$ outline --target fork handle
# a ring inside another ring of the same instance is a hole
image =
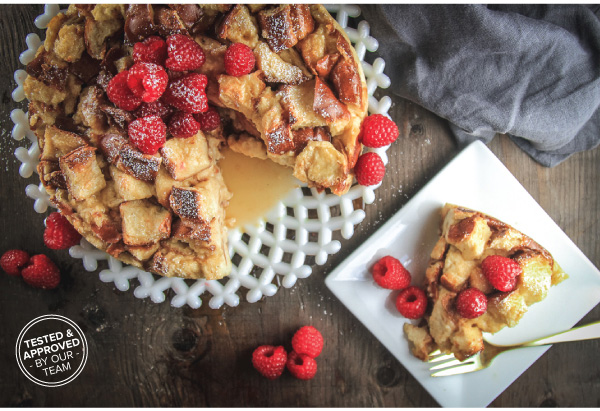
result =
[[[600,338],[600,321],[599,321],[578,327],[535,340],[523,344],[522,346],[538,346],[564,342],[579,341]]]

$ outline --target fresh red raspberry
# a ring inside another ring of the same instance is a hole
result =
[[[312,358],[315,358],[319,356],[323,348],[324,342],[322,334],[315,328],[311,326],[303,326],[293,335],[291,343],[293,350],[298,354],[305,354]]]
[[[396,299],[396,308],[403,316],[409,319],[417,319],[423,316],[427,307],[427,298],[425,292],[421,289],[415,286],[410,286],[402,290],[401,290]]]
[[[368,186],[377,184],[381,182],[385,173],[385,166],[380,156],[374,152],[368,152],[361,155],[356,162],[354,170],[357,182],[361,185]]]
[[[52,212],[46,219],[46,227],[43,236],[44,244],[51,249],[57,250],[70,248],[72,246],[79,244],[82,237],[66,218],[58,212]]]
[[[317,370],[317,364],[315,360],[309,356],[305,354],[299,354],[293,351],[288,355],[287,363],[287,367],[293,376],[299,379],[305,380],[309,380],[313,378],[316,374]]]
[[[130,89],[127,83],[128,75],[129,74],[127,70],[123,70],[110,80],[106,89],[107,95],[110,101],[120,108],[127,111],[132,111],[139,107],[142,102],[142,99],[134,94]]]
[[[21,274],[25,282],[32,286],[37,288],[50,289],[56,288],[60,282],[60,272],[57,266],[45,255],[34,255],[30,260],[29,265],[22,269]]]
[[[167,49],[167,44],[160,36],[151,36],[143,41],[134,44],[132,55],[133,59],[136,63],[140,62],[151,63],[164,66],[168,54]]]
[[[201,67],[205,61],[205,54],[201,46],[188,36],[181,34],[174,34],[167,37],[166,41],[168,46],[168,57],[165,62],[165,66],[171,70],[178,71],[195,70]]]
[[[23,250],[13,249],[5,252],[0,259],[0,268],[8,274],[13,276],[17,276],[21,275],[21,269],[26,266],[30,259],[29,254]]]
[[[166,72],[161,66],[151,63],[140,62],[133,65],[129,70],[127,80],[127,84],[133,94],[141,98],[143,102],[149,103],[158,100],[164,92],[168,83],[168,76]]]
[[[215,108],[209,106],[208,110],[203,113],[198,113],[194,115],[196,119],[200,124],[200,129],[207,132],[212,131],[216,129],[220,126],[221,122],[220,116],[218,112]]]
[[[255,64],[255,58],[252,49],[243,43],[234,43],[228,47],[225,53],[224,58],[225,71],[229,75],[237,77],[251,73],[253,71]]]
[[[150,116],[148,117],[138,118],[130,123],[128,127],[128,133],[130,141],[142,152],[146,154],[154,154],[166,143],[166,126],[160,117],[156,116]]]
[[[477,318],[485,313],[487,309],[487,298],[485,294],[476,288],[468,288],[459,293],[456,299],[456,309],[461,316],[470,319]]]
[[[260,374],[269,379],[273,380],[281,376],[286,365],[287,358],[287,354],[283,346],[276,347],[267,345],[263,345],[255,349],[252,355],[252,363],[254,367]]]
[[[361,141],[363,145],[373,148],[383,147],[392,143],[399,137],[399,130],[395,123],[385,116],[380,114],[374,114],[367,117],[363,122],[362,126]]]
[[[378,285],[384,288],[392,290],[398,290],[403,289],[409,286],[411,282],[411,275],[407,269],[403,266],[399,260],[391,256],[384,256],[373,266],[372,271],[373,278]]]
[[[485,258],[482,263],[482,270],[485,276],[493,287],[500,291],[506,292],[511,291],[515,288],[517,281],[517,277],[522,273],[522,269],[520,265],[512,259],[497,255],[492,255]]]
[[[180,112],[176,112],[171,118],[168,125],[168,130],[171,135],[178,138],[187,138],[192,136],[196,134],[200,129],[200,124],[194,117],[191,113]]]
[[[155,101],[150,103],[142,103],[138,109],[134,113],[135,117],[138,118],[152,116],[159,116],[166,123],[170,117],[173,113],[173,108],[166,103],[161,99]]]
[[[190,113],[198,113],[208,111],[208,102],[205,91],[207,83],[207,77],[201,74],[193,73],[180,79],[170,82],[164,94],[163,99],[169,104],[182,111]]]

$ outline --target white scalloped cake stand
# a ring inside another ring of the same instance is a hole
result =
[[[346,195],[340,197],[305,188],[296,189],[270,211],[258,225],[250,225],[229,231],[229,251],[234,263],[231,275],[219,281],[191,280],[161,277],[122,263],[84,240],[69,250],[71,256],[82,260],[84,267],[87,271],[95,271],[98,267],[98,261],[107,260],[108,268],[100,270],[99,277],[102,282],[112,282],[120,291],[128,291],[131,280],[137,279],[139,284],[133,292],[136,298],[150,298],[155,304],[166,300],[165,292],[171,289],[174,293],[170,303],[177,308],[186,305],[196,309],[202,305],[201,296],[207,292],[212,295],[208,303],[211,308],[218,308],[225,304],[234,307],[241,301],[238,292],[243,288],[248,290],[245,296],[248,302],[256,302],[264,296],[273,296],[280,285],[287,288],[293,287],[298,278],[307,278],[312,271],[306,260],[307,256],[313,256],[316,263],[323,266],[329,256],[339,251],[341,247],[340,241],[332,240],[332,233],[338,229],[346,240],[354,234],[354,227],[366,217],[363,209],[354,209],[353,200],[360,198],[366,204],[371,204],[375,198],[374,191],[378,186],[365,187],[355,184]],[[387,115],[392,100],[386,95],[378,101],[373,95],[377,88],[388,88],[391,80],[383,73],[385,62],[380,58],[375,59],[373,65],[364,61],[366,51],[373,52],[378,48],[378,41],[369,35],[370,27],[366,21],[361,21],[356,28],[348,27],[348,18],[360,16],[360,7],[353,5],[328,5],[327,8],[345,30],[354,45],[364,70],[369,94],[369,112]],[[11,111],[11,118],[14,124],[12,135],[15,140],[22,140],[25,136],[32,143],[29,149],[22,147],[16,148],[15,155],[21,163],[19,174],[26,179],[35,173],[40,153],[36,137],[29,128],[27,113],[19,109]],[[26,186],[26,195],[34,200],[34,210],[39,213],[45,213],[50,205],[48,196],[40,183]],[[42,42],[36,34],[29,34],[26,38],[28,49],[20,55],[20,61],[24,66],[31,61]],[[51,18],[60,11],[58,5],[45,5],[45,12],[35,19],[35,25],[41,29],[45,28]],[[25,99],[22,85],[26,75],[25,70],[16,70],[14,77],[18,85],[12,94],[14,101],[19,102]],[[386,147],[372,150],[377,152],[387,165]],[[340,216],[331,216],[330,207],[339,206]]]

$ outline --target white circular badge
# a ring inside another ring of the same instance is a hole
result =
[[[46,387],[56,387],[64,385],[74,380],[81,372],[86,364],[88,353],[87,341],[80,327],[70,319],[59,315],[50,314],[41,316],[29,322],[19,334],[16,345],[16,356],[19,367],[26,377],[37,384]]]

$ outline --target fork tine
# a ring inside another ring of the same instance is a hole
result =
[[[447,361],[445,361],[431,367],[430,368],[431,371],[435,370],[444,369],[456,366],[468,364],[469,364],[473,363],[469,361],[467,362],[462,362],[452,357],[452,359]]]
[[[447,368],[431,374],[432,377],[440,377],[449,376],[468,373],[480,370],[482,368],[476,363],[461,363],[448,368]]]
[[[427,362],[429,363],[433,363],[447,360],[454,359],[455,358],[453,354],[442,354],[441,352],[437,355],[433,355],[433,353],[429,355]]]

